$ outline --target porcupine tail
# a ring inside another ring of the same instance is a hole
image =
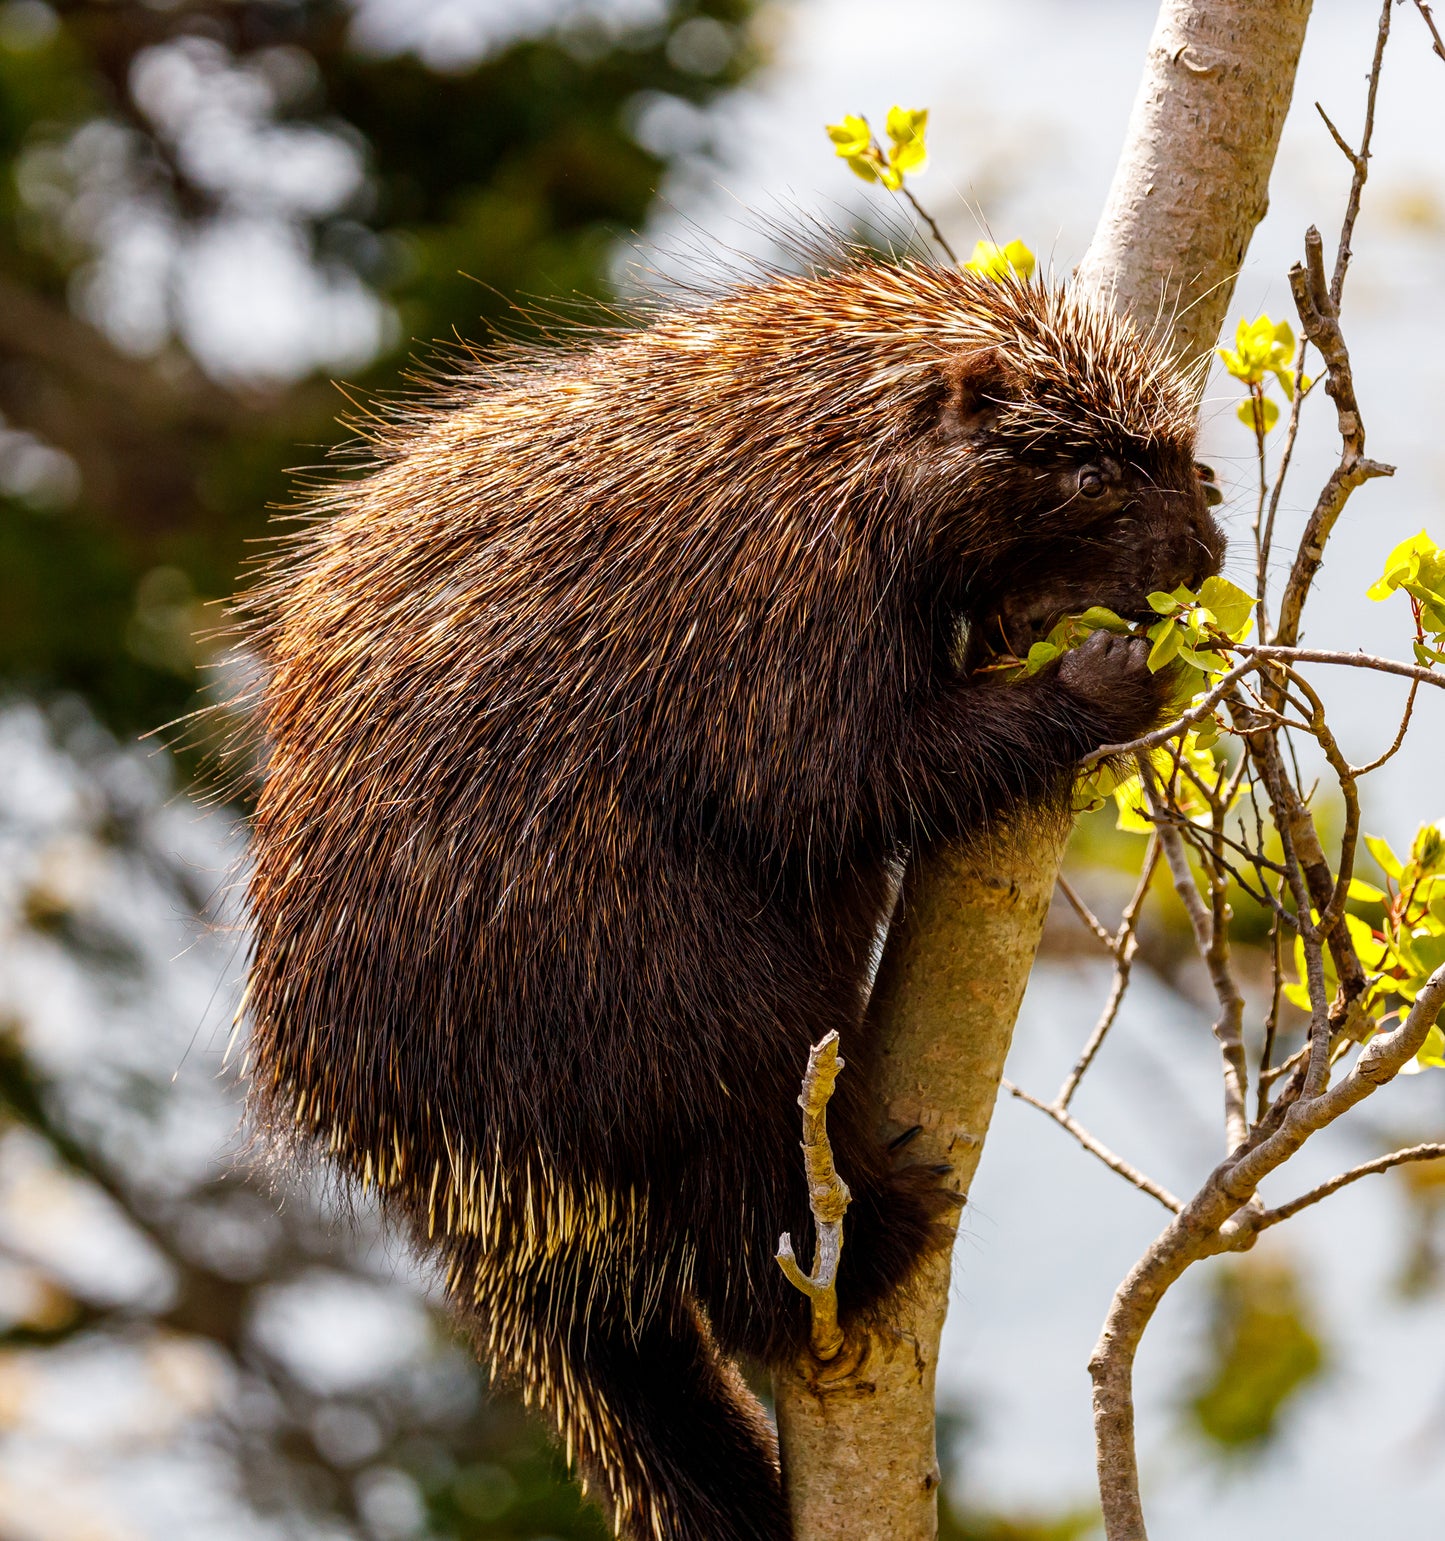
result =
[[[449,1283],[470,1330],[498,1375],[514,1382],[553,1420],[572,1467],[592,1496],[602,1499],[626,1541],[790,1541],[792,1531],[781,1486],[775,1437],[762,1408],[733,1365],[720,1352],[696,1303],[674,1282],[633,1280],[641,1300],[619,1300],[620,1283],[599,1284],[586,1252],[566,1248],[534,1255],[522,1266],[514,1255],[500,1272],[494,1256],[453,1254]]]

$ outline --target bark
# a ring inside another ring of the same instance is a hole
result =
[[[1164,320],[1180,358],[1194,360],[1215,342],[1251,234],[1267,209],[1269,181],[1311,7],[1310,0],[1163,0],[1123,149],[1095,236],[1075,278],[1078,286],[1107,298],[1146,325]]]
[[[1118,168],[1099,226],[1074,281],[1149,326],[1162,321],[1182,362],[1198,358],[1216,339],[1247,244],[1267,205],[1267,188],[1308,18],[1311,0],[1163,0]],[[1038,827],[1010,832],[915,863],[905,879],[904,903],[889,937],[870,1019],[881,1045],[885,1135],[921,1123],[919,1160],[951,1160],[959,1193],[966,1194],[979,1158],[1017,1014],[1061,857],[1066,831]],[[856,1367],[807,1363],[774,1377],[780,1436],[797,1541],[932,1541],[937,1529],[934,1388],[938,1343],[948,1304],[950,1257],[934,1258],[899,1311],[896,1337],[869,1341]]]
[[[877,1073],[886,1138],[920,1125],[907,1159],[952,1166],[951,1183],[962,1198],[968,1191],[986,1135],[1015,1020],[1045,919],[1066,829],[1009,830],[967,849],[943,849],[910,868],[875,990],[871,1012],[881,1036]],[[862,1358],[822,1364],[810,1359],[774,1379],[780,1438],[797,1541],[929,1541],[936,1535],[938,1470],[934,1436],[934,1386],[939,1340],[948,1304],[951,1256],[945,1250],[931,1258],[895,1319],[895,1332],[863,1344]]]

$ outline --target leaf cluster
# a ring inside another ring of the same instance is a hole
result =
[[[1432,972],[1445,962],[1445,823],[1421,824],[1405,857],[1400,857],[1383,837],[1366,835],[1363,841],[1384,875],[1383,887],[1353,877],[1347,888],[1352,907],[1344,917],[1351,941],[1370,978],[1360,1007],[1373,1032],[1414,1001]],[[1295,979],[1284,987],[1284,996],[1303,1010],[1310,1010],[1303,941],[1296,936],[1294,951]],[[1445,1068],[1445,1033],[1435,1025],[1417,1055],[1414,1069]],[[1326,985],[1332,992],[1339,985],[1333,959],[1325,954]]]
[[[1398,591],[1409,596],[1417,628],[1414,653],[1417,662],[1426,668],[1445,661],[1445,555],[1425,531],[1421,531],[1393,548],[1387,559],[1383,575],[1367,591],[1369,598],[1379,601]]]
[[[928,109],[915,110],[896,105],[889,109],[885,122],[885,132],[889,142],[885,151],[876,140],[866,117],[848,114],[839,123],[827,125],[826,130],[835,147],[835,152],[863,181],[880,183],[892,192],[901,190],[907,175],[923,171],[927,160],[926,133]]]
[[[1273,322],[1266,313],[1251,322],[1241,318],[1237,325],[1235,347],[1215,349],[1227,372],[1248,386],[1251,394],[1236,408],[1238,418],[1260,436],[1274,428],[1279,416],[1279,406],[1265,391],[1270,377],[1276,379],[1287,400],[1293,401],[1297,390],[1308,391],[1312,382],[1307,376],[1297,374],[1291,366],[1296,345],[1293,330],[1287,322]]]

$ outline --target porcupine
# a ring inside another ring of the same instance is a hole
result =
[[[875,1317],[937,1237],[950,1196],[938,1173],[883,1144],[868,1097],[869,971],[901,858],[1016,814],[1064,808],[1079,758],[1157,723],[1169,686],[1146,668],[1147,642],[1100,632],[1057,664],[1014,682],[976,667],[990,648],[1021,650],[1059,615],[1096,603],[1141,618],[1147,593],[1217,571],[1223,547],[1193,463],[1194,390],[1154,340],[1064,290],[855,255],[827,271],[765,280],[643,326],[492,364],[481,358],[374,436],[369,470],[321,493],[246,601],[266,676],[258,707],[268,763],[254,819],[251,1089],[257,1118],[369,1185],[445,1266],[449,1292],[484,1355],[550,1413],[569,1454],[625,1535],[660,1541],[783,1541],[790,1533],[771,1432],[729,1356],[776,1364],[807,1343],[807,1307],[772,1260],[779,1233],[810,1234],[796,1100],[809,1045],[836,1028],[851,1062],[828,1113],[837,1162],[853,1193],[839,1293],[845,1323]]]

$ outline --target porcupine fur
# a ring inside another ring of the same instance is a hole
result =
[[[1061,664],[1014,684],[974,668],[987,644],[1021,646],[1059,614],[1095,602],[1143,615],[1145,593],[1217,570],[1222,546],[1192,466],[1194,389],[1139,331],[1057,289],[857,256],[830,271],[766,281],[643,327],[463,370],[432,401],[374,432],[371,469],[320,494],[245,602],[266,675],[258,709],[268,763],[254,821],[250,1076],[255,1117],[381,1193],[445,1267],[449,1293],[490,1362],[549,1412],[573,1460],[625,1535],[657,1541],[783,1541],[790,1533],[771,1433],[729,1356],[776,1363],[806,1342],[807,1308],[772,1261],[779,1232],[810,1236],[796,1099],[809,1044],[838,1029],[850,1064],[828,1114],[838,1165],[853,1191],[839,1291],[845,1321],[877,1313],[935,1239],[949,1196],[937,1173],[884,1146],[867,1094],[869,965],[903,855],[1026,809],[1061,809],[1079,757],[1157,722],[1165,692],[1137,641],[1100,635]]]

